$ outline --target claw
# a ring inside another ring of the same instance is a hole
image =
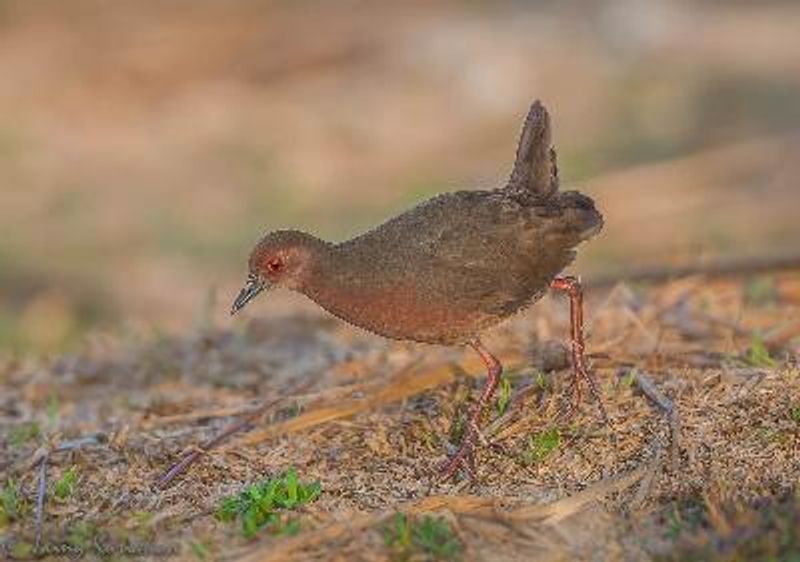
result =
[[[465,435],[461,445],[453,456],[452,456],[439,467],[439,476],[438,481],[443,482],[455,476],[458,469],[462,467],[469,476],[471,481],[475,481],[477,477],[475,458],[474,435],[470,430],[467,435]]]
[[[482,393],[471,414],[461,444],[455,454],[446,461],[439,469],[440,473],[439,482],[444,481],[454,476],[459,467],[463,467],[473,481],[477,476],[475,460],[475,443],[478,439],[484,445],[487,441],[480,430],[480,422],[485,405],[490,401],[499,381],[502,370],[502,366],[498,360],[482,346],[480,342],[476,340],[470,344],[480,356],[487,368],[487,381]]]

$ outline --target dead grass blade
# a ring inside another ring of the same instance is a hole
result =
[[[529,521],[534,520],[542,522],[555,523],[564,519],[580,511],[593,502],[611,493],[622,491],[639,481],[647,470],[647,466],[641,466],[626,473],[607,478],[571,496],[548,504],[525,506],[510,513],[508,517],[514,521]]]
[[[43,518],[47,483],[47,471],[49,458],[49,454],[46,454],[40,458],[39,467],[39,474],[36,504],[35,519],[35,544],[37,548],[41,546]]]
[[[383,387],[377,388],[364,398],[343,403],[333,406],[324,406],[271,426],[252,432],[238,442],[247,445],[253,445],[283,435],[294,433],[312,428],[328,422],[348,417],[384,406],[413,396],[451,382],[455,376],[454,364],[450,362],[440,366],[415,369],[413,365],[404,367]],[[485,374],[479,358],[468,357],[464,362],[466,371],[473,376],[481,376]]]

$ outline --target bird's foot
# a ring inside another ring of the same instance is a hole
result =
[[[585,383],[593,399],[597,404],[602,420],[607,425],[611,425],[604,406],[594,377],[588,368],[584,353],[585,347],[583,329],[583,292],[578,278],[568,276],[556,278],[551,284],[552,288],[566,292],[570,301],[570,314],[573,381],[571,388],[572,399],[569,406],[559,414],[559,418],[570,419],[577,411],[582,399],[582,383]]]
[[[470,480],[476,480],[477,476],[475,461],[475,448],[474,444],[475,436],[472,430],[468,429],[461,444],[454,454],[447,459],[439,468],[439,482],[447,481],[455,476],[459,468],[463,468],[465,472],[469,475]]]
[[[578,411],[583,400],[583,391],[582,387],[584,382],[588,388],[592,399],[597,406],[602,422],[607,425],[611,425],[610,419],[608,415],[598,389],[597,382],[590,372],[582,367],[573,370],[573,379],[568,392],[569,396],[566,399],[567,404],[560,408],[556,418],[563,423],[570,421]]]
[[[475,459],[474,455],[476,443],[480,442],[486,444],[487,440],[480,430],[479,426],[484,407],[491,402],[492,396],[498,384],[502,371],[502,367],[499,361],[483,347],[479,340],[474,340],[470,345],[477,351],[487,368],[487,381],[483,391],[471,414],[465,429],[461,443],[457,450],[440,468],[440,481],[445,481],[454,476],[459,468],[463,468],[473,482],[476,478]]]
[[[582,399],[582,394],[579,377],[575,375],[568,391],[569,396],[565,398],[566,404],[559,409],[556,419],[562,423],[567,423],[572,419],[579,410]]]

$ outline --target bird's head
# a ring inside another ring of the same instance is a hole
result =
[[[272,232],[266,235],[257,243],[250,256],[248,277],[245,285],[233,303],[231,310],[232,315],[236,313],[263,291],[276,287],[283,287],[295,290],[301,290],[308,278],[319,249],[327,244],[305,232],[286,230]]]

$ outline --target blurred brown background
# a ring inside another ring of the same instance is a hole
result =
[[[553,115],[564,186],[578,186],[596,198],[608,221],[604,234],[584,247],[576,269],[587,277],[648,264],[790,252],[800,239],[800,158],[800,5],[796,2],[671,1],[453,2],[175,1],[0,1],[0,348],[27,351],[59,350],[95,330],[175,330],[223,317],[244,275],[248,250],[263,231],[284,227],[305,228],[331,239],[342,239],[426,197],[448,189],[497,186],[509,173],[522,117],[533,98],[543,99]],[[253,309],[263,315],[301,301],[283,295]]]

